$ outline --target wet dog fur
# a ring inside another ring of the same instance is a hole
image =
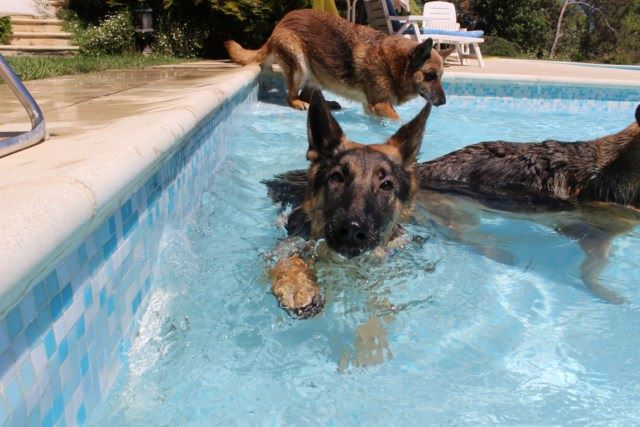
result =
[[[494,141],[471,145],[428,162],[415,164],[429,111],[428,105],[415,118],[400,129],[390,140],[411,141],[406,147],[411,153],[405,163],[399,150],[389,156],[387,151],[351,143],[344,135],[321,98],[317,97],[309,112],[310,146],[308,156],[312,163],[308,171],[291,171],[266,182],[270,196],[276,202],[294,207],[287,225],[288,234],[314,239],[325,238],[332,249],[352,257],[389,240],[412,212],[412,202],[419,187],[421,198],[433,198],[428,195],[449,194],[461,195],[498,210],[521,212],[579,209],[593,219],[589,212],[604,209],[600,201],[640,210],[640,104],[636,110],[635,122],[620,132],[592,140],[569,143],[552,140],[536,143],[518,143]],[[591,291],[610,302],[621,303],[624,299],[600,285],[597,276],[606,264],[607,250],[612,237],[628,230],[638,222],[624,214],[624,220],[617,225],[598,220],[596,225],[587,227],[574,224],[557,225],[557,232],[577,239],[587,255],[581,269],[584,282]],[[368,172],[365,186],[360,183],[362,171],[377,169],[354,167],[347,162],[345,170],[342,160],[351,158],[351,154],[345,155],[352,147],[366,155],[356,155],[366,164],[375,164],[380,154],[402,165],[403,172],[393,177],[407,176],[409,185],[396,187],[398,205],[380,204],[373,201],[384,179]],[[428,209],[433,216],[440,214],[437,204]],[[321,141],[323,158],[312,141]],[[370,240],[371,230],[377,230],[379,237]],[[450,212],[440,219],[444,222],[452,220]],[[336,185],[333,170],[340,173]],[[363,235],[357,238],[363,224]],[[377,219],[384,214],[386,221]]]
[[[305,85],[314,88],[325,88],[348,99],[361,102],[366,112],[378,116],[400,120],[392,105],[401,104],[419,95],[436,106],[445,104],[446,98],[441,85],[444,59],[453,49],[438,51],[432,49],[433,41],[429,39],[421,43],[398,36],[391,36],[366,26],[358,25],[324,12],[305,9],[290,12],[278,23],[266,43],[257,50],[245,49],[231,39],[224,44],[234,62],[241,65],[278,63],[283,71],[288,91],[287,102],[293,108],[305,110],[310,106],[307,101],[300,99],[299,92]]]
[[[431,104],[427,103],[420,113],[382,144],[363,145],[348,139],[333,116],[320,91],[315,91],[312,96],[308,114],[308,148],[307,155],[310,165],[305,177],[299,181],[304,182],[305,194],[301,202],[290,215],[287,224],[289,235],[315,240],[324,239],[331,249],[348,257],[352,257],[385,244],[399,234],[399,224],[410,217],[414,196],[420,186],[415,166]],[[282,307],[300,317],[307,317],[317,314],[324,304],[312,272],[302,260],[300,254],[294,253],[278,260],[271,270],[272,290]]]
[[[333,117],[321,93],[317,90],[312,97],[308,118],[308,134],[309,146],[306,158],[311,162],[306,175],[308,184],[304,200],[289,218],[287,228],[296,235],[315,240],[324,238],[330,248],[346,256],[356,256],[385,243],[398,234],[398,224],[410,216],[414,196],[418,188],[418,176],[415,169],[416,158],[419,151],[426,121],[432,106],[428,103],[415,118],[403,126],[384,143],[365,145],[349,140]]]

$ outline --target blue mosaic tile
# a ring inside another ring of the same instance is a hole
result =
[[[17,306],[10,311],[6,317],[8,335],[10,340],[15,339],[19,332],[22,330],[23,326],[22,319],[20,311],[19,306]]]
[[[58,395],[55,399],[53,405],[52,410],[53,408],[53,415],[54,423],[58,421],[62,415],[64,411],[64,403],[63,399],[61,395]]]
[[[10,342],[9,339],[8,333],[6,329],[6,322],[4,322],[0,321],[0,353],[4,352],[8,347]]]
[[[84,293],[84,298],[85,310],[90,308],[92,304],[93,300],[92,290],[90,285],[85,288]]]
[[[49,307],[44,307],[38,314],[38,319],[37,319],[40,326],[43,327],[43,325],[50,325],[52,319],[51,315],[51,311]]]
[[[58,288],[59,286],[57,272],[55,269],[54,271],[50,273],[47,277],[45,281],[46,289],[49,296],[50,297],[58,293],[59,289]]]
[[[41,309],[48,301],[48,297],[46,291],[44,282],[40,282],[33,288],[33,292],[37,310]]]
[[[86,262],[88,257],[87,252],[86,245],[87,244],[83,243],[78,247],[78,253],[77,253],[79,265],[84,265]]]
[[[40,334],[40,328],[37,319],[33,321],[27,326],[25,332],[30,348],[31,346],[32,348],[37,341]]]
[[[129,235],[133,228],[134,229],[138,224],[138,214],[139,213],[135,212],[124,222],[123,227],[123,234],[125,237]]]
[[[36,378],[34,369],[30,359],[27,359],[23,364],[19,372],[22,385],[25,391],[29,391],[35,383]]]
[[[106,303],[106,297],[107,299],[106,292],[106,287],[103,287],[100,291],[99,297],[100,303],[100,308],[103,308]]]
[[[68,346],[67,341],[68,340],[64,339],[60,342],[60,344],[58,348],[58,353],[59,361],[60,363],[64,362],[68,355]]]
[[[12,377],[4,386],[4,395],[10,405],[14,408],[20,404],[22,400],[22,392],[16,378]]]
[[[0,377],[4,377],[10,375],[15,368],[14,363],[15,365],[15,359],[11,350],[7,350],[0,354]]]
[[[50,312],[52,320],[55,321],[61,316],[63,308],[62,300],[59,295],[56,295],[51,299],[50,304]]]
[[[49,330],[49,331],[45,336],[43,340],[44,345],[46,354],[49,359],[51,358],[55,351],[57,347],[57,346],[53,330]]]
[[[131,199],[129,199],[121,206],[120,211],[121,218],[124,220],[128,219],[130,215],[131,215],[133,210],[132,207]]]
[[[110,315],[113,313],[115,306],[114,301],[114,297],[112,294],[108,299],[108,315]]]
[[[61,292],[61,297],[64,310],[65,309],[67,309],[71,304],[73,298],[73,294],[72,289],[70,284],[69,284],[63,288]]]
[[[85,325],[84,316],[81,316],[77,323],[76,324],[75,329],[76,339],[79,339],[84,335],[85,331]]]
[[[114,252],[117,246],[117,236],[114,234],[105,243],[102,248],[102,254],[103,260],[109,258]]]

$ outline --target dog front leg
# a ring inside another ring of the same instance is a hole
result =
[[[320,312],[324,305],[324,300],[320,293],[315,274],[309,265],[302,260],[298,255],[293,255],[277,261],[276,265],[270,270],[272,281],[272,292],[276,297],[281,307],[300,318],[308,318],[314,316]]]
[[[384,102],[381,102],[373,104],[367,104],[363,105],[364,110],[366,113],[380,117],[388,118],[395,121],[399,121],[400,117],[390,103]]]

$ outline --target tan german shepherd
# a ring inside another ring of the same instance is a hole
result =
[[[419,187],[419,179],[415,166],[431,104],[427,104],[415,118],[400,128],[395,134],[382,144],[363,145],[348,139],[335,119],[320,91],[315,90],[312,95],[308,115],[308,147],[307,158],[311,163],[305,178],[300,179],[306,189],[304,199],[289,217],[287,227],[290,236],[300,236],[306,239],[325,239],[329,247],[339,253],[352,257],[385,244],[399,234],[399,224],[410,217],[414,197]],[[272,290],[283,307],[301,317],[313,316],[322,309],[323,302],[313,276],[313,272],[297,253],[279,260],[272,270]],[[282,189],[272,182],[266,184]]]
[[[259,50],[248,50],[231,40],[224,43],[232,60],[239,65],[256,64],[270,64],[275,60],[283,70],[288,91],[287,102],[291,107],[305,111],[310,104],[299,97],[299,92],[305,85],[317,88],[325,88],[348,99],[360,102],[367,113],[396,120],[400,119],[392,105],[401,104],[419,95],[436,106],[445,104],[446,100],[441,81],[443,70],[443,60],[453,49],[438,52],[432,49],[433,43],[431,38],[421,43],[398,36],[391,36],[368,27],[351,23],[343,19],[324,12],[306,9],[289,12],[276,26],[267,42]]]
[[[493,208],[510,211],[539,211],[543,209],[571,209],[583,212],[589,223],[586,228],[575,223],[550,225],[561,233],[576,238],[588,254],[581,269],[584,282],[593,293],[611,302],[619,303],[625,300],[599,283],[598,275],[606,263],[606,253],[611,237],[636,225],[640,216],[611,214],[621,218],[615,224],[601,218],[602,207],[576,202],[608,202],[636,209],[640,209],[640,104],[636,111],[636,121],[620,132],[590,141],[573,143],[550,141],[535,143],[485,142],[469,146],[426,163],[416,164],[416,156],[419,150],[430,108],[428,103],[415,118],[383,144],[363,145],[350,141],[332,116],[321,94],[315,92],[309,109],[308,124],[309,146],[307,156],[311,163],[308,171],[293,171],[266,182],[271,197],[277,202],[295,206],[286,224],[289,235],[312,239],[324,238],[331,249],[348,256],[355,256],[388,242],[399,233],[401,223],[411,215],[413,202],[419,187],[431,216],[445,224],[452,222],[452,215],[436,204],[428,205],[430,199],[442,200],[442,194],[455,193],[476,199]],[[298,291],[290,273],[300,274],[303,264],[299,263],[291,268],[280,266],[274,279],[281,295]],[[316,314],[322,306],[317,285],[309,294],[303,292],[297,301],[307,303],[302,312],[306,316]],[[304,270],[309,283],[313,282],[312,272]],[[590,215],[598,209],[599,215]]]

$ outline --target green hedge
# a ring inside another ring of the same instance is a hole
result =
[[[483,36],[485,41],[481,46],[481,48],[483,55],[488,56],[515,57],[520,57],[525,56],[525,54],[520,46],[505,39],[497,36]]]
[[[1,17],[0,20],[0,44],[7,44],[12,34],[12,27],[11,22],[9,17],[8,16],[6,17]]]

